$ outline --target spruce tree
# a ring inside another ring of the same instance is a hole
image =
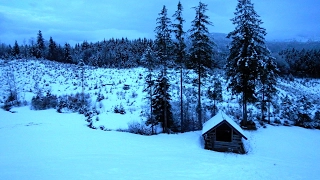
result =
[[[42,33],[39,29],[37,36],[37,40],[36,53],[36,58],[40,58],[44,57],[45,48],[44,39],[42,35]]]
[[[198,102],[197,106],[198,120],[198,128],[202,130],[202,118],[201,95],[201,78],[206,76],[207,69],[212,67],[213,62],[212,58],[213,54],[213,48],[214,42],[210,39],[209,34],[208,26],[213,24],[209,21],[209,17],[205,14],[207,10],[207,4],[200,2],[199,3],[198,7],[194,7],[196,14],[195,19],[191,22],[193,27],[189,30],[190,34],[190,38],[192,41],[192,45],[190,49],[190,61],[191,67],[195,70],[198,75]]]
[[[155,49],[160,65],[164,74],[166,73],[166,69],[169,64],[171,63],[170,60],[172,53],[173,47],[173,43],[171,38],[171,34],[172,30],[170,29],[171,25],[172,27],[170,18],[168,18],[166,6],[163,6],[163,7],[160,13],[158,15],[160,16],[156,19],[156,23],[157,25],[155,29],[156,37],[154,46],[155,44]]]
[[[153,106],[152,104],[154,84],[153,71],[155,67],[154,59],[154,55],[152,51],[151,47],[148,47],[144,56],[142,59],[144,64],[147,68],[147,74],[145,78],[146,84],[147,86],[148,87],[144,88],[143,92],[147,92],[148,94],[149,95],[145,98],[148,99],[150,102],[150,114],[146,122],[146,126],[151,125],[152,130],[152,134],[155,134],[154,128],[159,122],[154,118],[153,113]]]
[[[19,56],[20,52],[20,49],[18,44],[16,40],[15,43],[13,47],[13,50],[12,55],[15,57]]]
[[[49,42],[49,47],[47,59],[50,60],[57,60],[57,46],[55,42],[56,41],[53,41],[52,37],[50,37]]]
[[[251,103],[256,102],[257,98],[256,91],[257,80],[259,79],[260,74],[261,66],[266,60],[270,58],[270,51],[266,48],[264,36],[266,35],[266,29],[259,26],[263,23],[259,18],[260,18],[254,9],[254,6],[251,2],[251,0],[239,0],[236,8],[235,17],[231,20],[236,27],[235,27],[234,31],[230,32],[227,37],[232,39],[230,49],[230,53],[227,59],[226,70],[226,74],[228,78],[228,88],[230,88],[233,94],[242,94],[241,104],[242,102],[243,114],[242,125],[245,126],[247,125],[247,103]]]
[[[261,120],[265,120],[264,112],[266,108],[266,103],[267,101],[269,106],[268,109],[268,123],[270,123],[270,104],[273,97],[274,96],[275,96],[277,91],[276,87],[277,81],[278,71],[275,61],[274,63],[274,58],[270,57],[265,59],[263,60],[265,61],[259,61],[263,63],[260,65],[259,78],[260,89],[258,92],[261,98]]]
[[[170,85],[167,78],[160,73],[159,74],[159,75],[155,82],[153,95],[152,99],[152,103],[154,123],[155,125],[159,122],[162,122],[163,132],[168,133],[169,133],[169,128],[171,128],[173,124],[173,115],[171,109],[171,105],[169,102],[170,99],[171,101],[171,97],[167,90],[170,86]]]
[[[171,85],[167,82],[167,67],[170,61],[170,60],[172,53],[173,45],[171,37],[171,32],[170,25],[171,27],[171,22],[170,18],[167,17],[167,11],[166,6],[163,6],[158,18],[156,19],[156,23],[157,25],[155,29],[156,34],[155,45],[155,49],[159,62],[160,67],[161,65],[161,72],[159,76],[158,81],[160,81],[164,83],[168,83],[169,84],[161,86],[162,89],[163,87],[164,94],[167,94],[168,89]],[[168,97],[166,96],[160,95],[162,96],[155,96],[158,98],[163,98],[160,101],[164,103],[162,112],[164,113],[163,116],[163,122],[164,132],[168,133],[168,127],[169,114],[167,114],[169,106],[170,106],[169,102],[166,98]],[[159,85],[162,83],[158,83]],[[156,92],[160,92],[162,91],[158,91]],[[160,109],[156,109],[154,110],[158,110]]]
[[[64,62],[67,63],[72,63],[71,48],[70,44],[66,43],[65,42],[64,51]]]
[[[180,114],[181,128],[181,132],[185,132],[184,127],[186,126],[184,122],[183,115],[183,70],[185,61],[186,53],[186,46],[184,38],[185,33],[183,29],[183,24],[185,21],[182,16],[183,7],[180,1],[179,1],[176,12],[173,16],[177,22],[176,24],[173,24],[173,31],[175,35],[176,40],[175,44],[175,48],[174,52],[175,56],[175,60],[178,65],[180,69]]]
[[[211,86],[207,91],[207,92],[209,99],[213,100],[214,104],[213,105],[213,115],[216,115],[216,111],[217,107],[216,104],[217,102],[221,102],[223,101],[222,92],[222,87],[221,83],[219,79],[214,79],[214,83],[212,88]]]

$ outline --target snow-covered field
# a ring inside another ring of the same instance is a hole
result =
[[[33,111],[26,107],[12,109],[15,113],[0,110],[0,179],[31,179],[35,180],[52,179],[146,179],[265,179],[320,179],[320,152],[320,131],[305,129],[297,127],[273,126],[268,126],[252,132],[245,131],[248,138],[246,145],[249,152],[245,155],[239,155],[231,153],[222,153],[204,150],[199,131],[180,134],[162,134],[154,136],[144,136],[114,131],[93,130],[86,127],[84,117],[78,114],[58,114],[55,110]]]
[[[148,108],[148,102],[145,98],[146,94],[143,90],[145,86],[145,69],[139,68],[122,70],[116,69],[86,68],[84,89],[91,97],[91,105],[100,113],[93,118],[94,127],[105,126],[105,131],[89,129],[84,116],[76,113],[59,113],[54,109],[38,111],[30,110],[31,99],[40,91],[44,94],[49,91],[53,94],[59,96],[81,92],[80,70],[74,65],[35,60],[15,60],[8,63],[0,60],[0,105],[4,104],[13,81],[7,78],[8,72],[14,74],[14,81],[20,101],[25,101],[25,106],[11,109],[11,113],[0,109],[0,179],[129,179],[320,179],[320,131],[293,127],[267,125],[267,128],[260,128],[256,131],[245,131],[248,139],[245,143],[247,154],[242,155],[204,150],[200,131],[177,134],[161,134],[153,136],[144,136],[115,131],[128,129],[128,123],[144,121],[143,111]],[[304,96],[311,104],[307,110],[311,114],[320,109],[320,81],[312,79],[296,79],[294,82],[279,78],[277,106],[281,106],[282,98],[287,96],[296,101]],[[190,73],[185,75],[185,88],[184,101],[190,112],[187,116],[191,116],[196,104],[195,88],[192,84],[194,74]],[[215,73],[216,78],[221,79],[223,90],[223,103],[218,104],[219,109],[237,111],[238,106],[237,97],[232,96],[226,89],[226,83],[222,73]],[[179,84],[178,75],[172,70],[170,74],[172,105],[175,116],[179,116]],[[203,93],[203,104],[211,106],[212,102],[205,97],[205,89],[212,84],[212,79],[207,79]],[[124,115],[112,112],[116,106],[121,106],[127,111]],[[257,109],[249,107],[250,117],[254,117]],[[278,119],[281,112],[274,111],[273,116]],[[291,105],[299,109],[299,103]],[[205,118],[210,118],[210,112]]]

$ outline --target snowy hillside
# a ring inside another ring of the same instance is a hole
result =
[[[35,180],[46,179],[108,179],[112,180],[125,179],[160,179],[175,179],[179,180],[210,179],[264,179],[268,180],[277,179],[320,179],[320,172],[319,165],[320,157],[319,150],[320,130],[311,130],[298,127],[282,127],[269,126],[265,129],[261,128],[256,131],[244,131],[249,139],[245,143],[249,152],[245,155],[239,155],[231,153],[223,153],[205,150],[200,138],[201,132],[199,131],[180,134],[162,134],[155,136],[142,136],[123,132],[93,130],[86,127],[84,117],[78,114],[59,114],[54,110],[30,111],[28,107],[11,109],[17,113],[0,110],[0,135],[1,139],[0,158],[0,179],[31,179]]]
[[[142,91],[146,88],[145,78],[147,70],[142,68],[122,69],[110,69],[87,67],[84,74],[84,92],[90,95],[90,107],[97,111],[93,118],[93,126],[98,127],[103,126],[107,129],[127,129],[129,121],[139,122],[144,121],[148,115],[149,101],[146,99],[147,93]],[[15,60],[8,62],[0,61],[0,75],[0,95],[0,105],[2,106],[7,99],[9,94],[10,87],[14,86],[17,90],[19,100],[30,106],[32,98],[39,94],[45,95],[49,92],[56,96],[68,95],[78,93],[82,91],[81,80],[81,71],[77,65],[65,64],[42,60]],[[272,122],[289,125],[295,123],[301,114],[307,114],[310,119],[316,119],[316,113],[320,107],[320,81],[315,79],[296,79],[292,80],[279,78],[277,87],[278,91],[278,95],[274,100],[271,106],[271,118]],[[204,119],[207,120],[213,116],[212,111],[213,101],[208,98],[207,90],[213,85],[214,79],[218,79],[222,85],[223,101],[217,104],[218,108],[223,110],[237,121],[241,115],[241,109],[238,104],[239,98],[231,95],[227,88],[226,81],[222,71],[217,70],[205,80],[202,95],[203,106],[205,113]],[[196,88],[192,83],[197,75],[191,71],[184,71],[184,100],[185,116],[190,119],[196,119],[195,109],[196,107]],[[179,122],[180,113],[179,75],[177,71],[171,70],[169,74],[171,85],[169,90],[172,97],[171,102],[174,114],[174,118]],[[255,106],[249,106],[249,119],[256,120],[260,117],[260,110]],[[314,127],[320,127],[320,119],[312,122]],[[115,113],[115,109],[121,109],[124,113]],[[114,121],[118,122],[116,126],[112,123]]]

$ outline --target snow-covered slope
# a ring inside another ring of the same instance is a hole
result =
[[[109,129],[127,129],[126,123],[132,121],[144,121],[148,113],[149,103],[143,90],[146,86],[145,83],[146,69],[142,68],[124,69],[110,69],[87,67],[85,71],[84,92],[90,94],[93,109],[94,107],[100,113],[93,118],[93,125],[97,127],[103,126]],[[76,65],[64,64],[42,60],[14,60],[7,63],[0,59],[0,95],[0,105],[2,105],[7,98],[9,93],[9,85],[13,80],[7,77],[8,72],[13,73],[15,78],[14,80],[20,100],[25,101],[30,105],[31,99],[40,91],[44,94],[49,91],[53,94],[58,96],[68,94],[73,94],[82,91],[81,82],[81,70]],[[317,110],[320,108],[320,81],[313,79],[295,79],[295,81],[291,81],[279,78],[277,87],[278,91],[278,97],[274,102],[271,109],[271,113],[272,120],[277,120],[283,122],[289,120],[285,113],[289,115],[301,109],[304,103],[306,104],[311,103],[311,106],[303,108],[303,112],[307,113],[312,118]],[[217,104],[218,107],[236,120],[241,116],[241,110],[238,103],[239,97],[233,96],[227,89],[226,81],[222,71],[216,71],[213,75],[204,80],[204,85],[202,95],[203,108],[205,113],[204,119],[207,120],[213,116],[210,107],[212,107],[213,102],[206,97],[208,87],[213,85],[214,78],[218,79],[222,82],[223,96],[223,102]],[[197,87],[192,85],[197,75],[190,71],[185,71],[184,78],[184,107],[188,109],[186,116],[192,119],[196,119],[196,95]],[[172,97],[172,104],[173,112],[180,112],[179,89],[179,73],[173,70],[169,70],[169,76],[171,85],[169,90]],[[253,106],[249,106],[249,119],[255,120],[259,115],[260,111]],[[126,113],[122,115],[114,113],[115,107],[123,107]],[[292,102],[287,108],[286,113],[283,104],[286,100]],[[111,124],[114,121],[118,121],[119,119],[124,121],[115,126]],[[174,113],[175,119],[179,119],[180,113]],[[130,88],[125,90],[125,86]],[[100,99],[97,97],[104,97]],[[297,102],[303,100],[303,102]]]
[[[256,131],[246,131],[248,138],[246,145],[249,152],[245,155],[239,155],[231,153],[220,153],[203,149],[200,131],[178,134],[162,134],[155,136],[143,136],[120,132],[95,130],[87,128],[83,117],[77,114],[58,114],[55,110],[33,111],[26,107],[12,109],[15,113],[0,110],[0,145],[0,179],[34,179],[108,179],[112,180],[127,179],[160,179],[175,179],[179,180],[198,179],[264,179],[268,180],[275,179],[320,179],[320,170],[319,166],[320,158],[318,151],[320,147],[320,130],[310,130],[297,127],[279,127],[269,126],[265,129],[261,128]]]

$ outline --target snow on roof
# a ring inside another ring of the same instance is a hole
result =
[[[215,116],[210,119],[203,125],[202,134],[204,134],[212,128],[214,127],[224,120],[225,120],[231,125],[244,136],[246,135],[239,125],[223,112],[224,111],[219,110],[219,111]]]

